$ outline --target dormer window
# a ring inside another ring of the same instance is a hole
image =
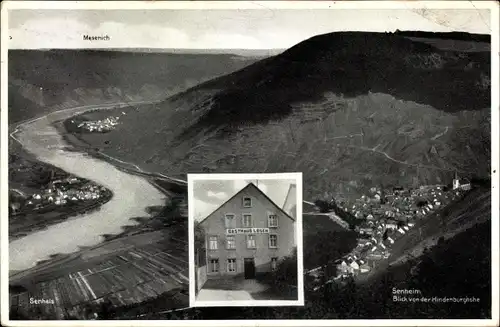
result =
[[[251,208],[252,206],[252,199],[249,197],[244,197],[243,200],[243,207],[246,208]]]

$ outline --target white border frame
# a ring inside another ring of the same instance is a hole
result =
[[[8,91],[7,80],[8,20],[7,10],[18,9],[135,9],[143,10],[160,9],[259,9],[267,10],[274,9],[380,9],[410,9],[415,8],[438,9],[489,9],[491,14],[491,84],[492,94],[491,132],[492,217],[491,222],[492,232],[491,257],[492,267],[492,318],[464,320],[456,319],[431,320],[419,319],[388,319],[324,320],[312,319],[307,321],[303,320],[221,320],[205,321],[201,320],[187,321],[143,321],[139,320],[103,321],[12,321],[8,319],[9,292],[1,292],[1,324],[7,326],[177,326],[235,326],[302,326],[306,325],[325,326],[366,326],[427,326],[499,326],[499,320],[499,235],[499,203],[500,197],[498,176],[499,162],[499,92],[500,86],[499,77],[499,3],[491,1],[319,1],[205,1],[101,1],[3,1],[1,15],[1,108],[0,124],[2,122],[0,150],[1,181],[1,207],[1,256],[2,262],[8,262],[8,221],[3,217],[8,217],[7,197],[8,191],[8,128],[7,97]],[[8,264],[1,266],[1,290],[8,289]]]
[[[241,307],[278,306],[303,306],[305,301],[304,298],[304,281],[303,258],[302,210],[303,193],[302,186],[302,173],[279,173],[251,174],[239,173],[241,174],[188,174],[187,178],[188,186],[188,226],[189,230],[188,234],[189,250],[189,299],[190,307]],[[208,180],[219,180],[223,181],[244,180],[295,180],[296,186],[296,190],[297,214],[295,224],[295,233],[294,237],[296,241],[297,255],[297,276],[298,300],[251,300],[247,301],[243,300],[237,301],[200,301],[196,300],[195,291],[196,282],[194,238],[194,222],[195,212],[194,201],[190,200],[194,198],[193,182],[198,181],[205,181]]]

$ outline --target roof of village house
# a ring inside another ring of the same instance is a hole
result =
[[[292,217],[281,208],[261,190],[254,184],[251,181],[250,183],[240,190],[217,208],[204,218],[197,223],[201,223],[204,221],[218,210],[227,203],[228,203],[236,197],[245,190],[249,188],[253,188],[257,190],[260,193],[272,204],[281,212],[287,217],[291,219],[292,221],[296,220]]]

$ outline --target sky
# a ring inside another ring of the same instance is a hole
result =
[[[18,9],[9,11],[9,49],[67,48],[160,48],[183,49],[285,49],[315,35],[339,31],[377,31],[382,32],[400,30],[446,31],[463,31],[482,34],[491,34],[489,10],[459,9],[368,9],[363,10],[343,9],[330,10],[326,9],[269,9],[183,10],[164,9],[150,10],[116,10]],[[83,41],[83,34],[100,36],[105,34],[110,37],[110,41]]]
[[[290,185],[297,183],[292,179],[289,180],[285,179],[273,180],[268,179],[264,180],[193,180],[194,214],[194,219],[198,221],[205,218],[247,185],[252,182],[277,205],[281,208],[283,207]]]

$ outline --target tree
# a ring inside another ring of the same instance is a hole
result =
[[[182,200],[177,197],[173,197],[160,213],[160,216],[170,218],[176,218],[180,216],[180,205]]]
[[[384,241],[388,239],[388,229],[385,229],[384,233],[382,238],[383,240]]]
[[[416,206],[420,208],[423,207],[428,204],[428,201],[421,199],[419,200],[418,200],[416,204],[418,205]]]
[[[289,292],[291,288],[298,286],[298,277],[297,272],[298,268],[297,263],[297,252],[295,247],[291,254],[279,261],[275,271],[274,270],[271,276],[271,282],[273,286],[277,291],[285,293],[285,294]]]
[[[196,221],[194,224],[194,235],[195,241],[194,239],[195,248],[200,249],[204,247],[205,245],[205,232],[204,230],[199,223],[199,222]]]
[[[98,319],[104,320],[108,320],[113,318],[115,315],[113,303],[108,299],[107,299],[99,304],[97,315],[98,313]]]
[[[315,203],[315,207],[316,205],[319,209],[321,213],[326,213],[331,211],[331,208],[328,202],[323,200],[316,200]]]
[[[205,245],[205,233],[204,229],[200,226],[199,222],[195,221],[194,230],[194,237],[195,257],[196,263],[198,267],[204,266],[206,264],[205,259],[206,259],[204,255]]]
[[[337,205],[336,201],[334,197],[332,197],[329,203],[330,208],[336,208],[337,206]]]

